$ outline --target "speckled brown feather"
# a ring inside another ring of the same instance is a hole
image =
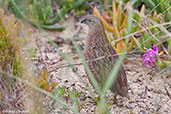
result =
[[[104,84],[115,64],[118,58],[119,57],[114,54],[118,54],[116,52],[111,45],[105,33],[103,25],[99,18],[93,15],[88,15],[90,16],[85,17],[85,19],[81,22],[87,24],[89,27],[88,38],[87,36],[86,46],[84,52],[84,56],[86,60],[87,61],[92,61],[87,63],[93,75],[97,81],[101,89],[102,87],[103,89]],[[127,97],[128,95],[128,88],[127,79],[123,66],[121,66],[120,70],[119,70],[116,78],[112,85],[111,90],[114,93]],[[105,57],[97,60],[93,60],[103,56],[107,56]],[[108,55],[115,55],[109,57]]]

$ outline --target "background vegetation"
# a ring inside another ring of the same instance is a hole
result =
[[[152,49],[154,44],[159,48],[158,57],[161,58],[156,61],[156,64],[164,69],[167,69],[171,67],[171,60],[170,56],[171,52],[171,11],[170,0],[128,0],[118,1],[120,0],[103,0],[99,1],[95,0],[43,0],[0,0],[0,67],[0,108],[6,109],[10,106],[14,110],[28,110],[34,113],[40,109],[38,113],[43,113],[43,104],[46,96],[49,96],[63,106],[75,113],[79,113],[79,112],[84,104],[80,104],[79,97],[83,94],[75,90],[69,90],[65,87],[58,87],[56,81],[52,79],[54,76],[49,74],[47,68],[43,68],[42,72],[37,72],[36,66],[32,60],[36,55],[36,49],[27,49],[31,51],[25,51],[23,50],[27,44],[32,33],[27,29],[28,24],[35,26],[46,36],[50,43],[50,44],[54,46],[77,76],[81,77],[69,59],[69,56],[63,53],[56,44],[49,37],[48,33],[46,33],[45,29],[63,31],[68,27],[64,23],[67,18],[73,15],[77,17],[92,13],[100,18],[103,23],[106,30],[106,33],[112,45],[117,51],[119,53],[123,53],[119,60],[115,66],[103,90],[100,90],[88,67],[74,38],[71,41],[75,48],[77,53],[82,61],[94,85],[96,90],[100,97],[100,101],[98,103],[98,111],[106,113],[110,113],[110,112],[105,101],[105,94],[112,83],[111,79],[115,77],[119,68],[127,53],[139,52],[140,54],[144,54],[148,49]],[[15,107],[11,102],[21,99],[29,93],[26,100],[18,102],[19,106]],[[71,105],[63,101],[67,96],[73,101]],[[4,98],[8,94],[8,99]],[[10,96],[17,96],[13,98]]]

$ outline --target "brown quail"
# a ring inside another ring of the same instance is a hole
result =
[[[104,27],[100,19],[96,16],[92,15],[88,15],[80,22],[86,24],[87,24],[89,28],[88,37],[87,35],[85,50],[84,49],[84,54],[85,60],[86,60],[90,70],[97,81],[101,89],[102,89],[109,75],[115,64],[115,63],[118,59],[117,53],[112,46],[109,41],[105,33]],[[118,95],[120,95],[124,97],[128,97],[128,87],[126,74],[124,69],[122,65],[119,70],[115,80],[114,80],[110,89],[112,92]],[[94,60],[96,59],[103,56],[107,56],[109,57],[100,58],[102,59]],[[113,56],[109,56],[107,55],[111,55]]]

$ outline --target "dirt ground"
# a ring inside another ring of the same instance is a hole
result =
[[[64,23],[67,25],[67,29],[61,32],[57,31],[45,31],[49,34],[49,38],[56,41],[60,46],[60,50],[65,54],[69,55],[70,62],[77,68],[77,72],[82,78],[82,80],[76,75],[70,67],[68,67],[64,59],[60,55],[58,51],[52,46],[48,42],[48,40],[43,33],[41,33],[37,28],[32,28],[33,32],[32,36],[32,40],[30,46],[38,48],[36,58],[42,62],[38,62],[39,70],[46,66],[49,73],[54,75],[59,87],[65,86],[70,89],[74,89],[82,93],[79,99],[81,104],[84,104],[80,111],[81,114],[90,114],[94,113],[94,109],[97,107],[91,96],[91,93],[87,90],[86,86],[82,81],[83,79],[87,85],[92,88],[85,75],[85,71],[83,65],[80,65],[81,61],[73,47],[70,40],[73,35],[75,39],[80,48],[82,49],[84,48],[85,40],[88,29],[86,26],[81,27],[81,26],[76,24],[75,18],[70,18]],[[141,55],[132,53],[132,54],[127,55],[126,61],[124,65],[128,79],[130,100],[126,98],[123,98],[117,95],[118,103],[109,105],[109,108],[112,114],[171,114],[171,72],[168,70],[161,73],[162,69],[158,68],[149,68],[143,65],[141,59]],[[46,112],[54,114],[72,114],[72,112],[58,104],[56,101],[55,103],[51,100],[49,100],[49,106],[53,104],[53,107],[47,108]],[[106,97],[107,95],[107,103],[111,102],[113,99],[113,95],[111,92],[107,92]]]

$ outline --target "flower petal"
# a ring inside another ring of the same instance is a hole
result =
[[[153,49],[157,54],[158,52],[158,46],[157,48],[153,42]]]

